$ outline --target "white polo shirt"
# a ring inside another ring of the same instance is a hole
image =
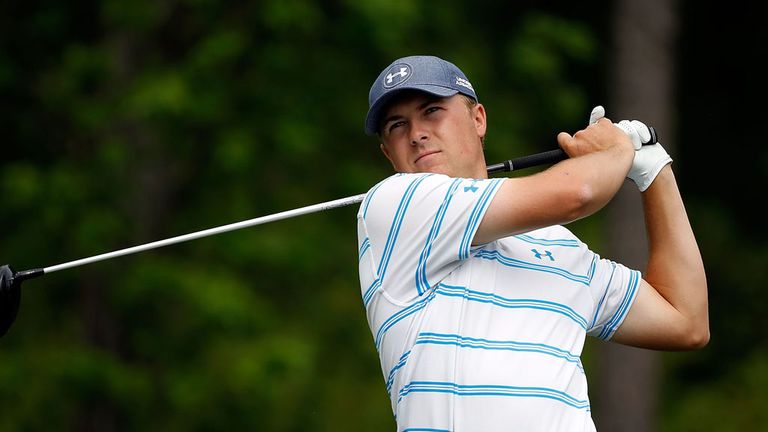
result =
[[[372,187],[358,211],[359,270],[362,296],[399,431],[593,431],[585,372],[580,360],[586,334],[608,340],[620,325],[635,298],[640,278],[640,273],[599,257],[564,227],[554,226],[472,247],[472,239],[485,212],[504,179],[462,179],[433,174],[397,174]]]

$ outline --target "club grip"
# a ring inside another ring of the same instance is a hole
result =
[[[567,158],[567,154],[561,149],[556,149],[504,161],[500,163],[494,164],[487,167],[487,172],[490,174],[500,172],[510,172],[516,170],[530,167],[556,163]]]
[[[487,166],[488,175],[499,172],[509,172],[520,169],[556,163],[568,158],[567,154],[560,148],[556,149],[504,161],[499,163]],[[649,127],[650,139],[641,145],[652,145],[658,143],[658,136],[656,131],[653,127]]]

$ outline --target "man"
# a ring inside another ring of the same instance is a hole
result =
[[[640,347],[669,350],[702,348],[709,339],[705,274],[701,259],[670,165],[671,160],[660,144],[640,147],[640,139],[649,134],[642,122],[620,122],[621,129],[595,111],[588,127],[572,135],[562,132],[556,139],[570,158],[532,176],[488,180],[482,146],[487,127],[486,113],[467,77],[453,64],[430,55],[400,58],[384,69],[371,87],[365,131],[379,136],[381,149],[397,173],[370,189],[358,212],[359,266],[362,295],[399,431],[594,431],[585,375],[580,356],[586,335]],[[562,225],[597,212],[612,198],[628,175],[641,191],[651,254],[645,275],[596,255]]]

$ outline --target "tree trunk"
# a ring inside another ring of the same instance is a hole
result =
[[[656,128],[662,142],[674,159],[673,105],[674,56],[677,25],[677,0],[620,0],[615,3],[613,15],[613,40],[611,78],[607,116],[615,121],[623,119],[638,119]],[[601,343],[597,345],[599,374],[595,395],[595,419],[598,430],[611,431],[644,432],[657,430],[656,419],[656,405],[660,374],[660,353],[609,343]],[[633,268],[644,269],[647,263],[647,242],[638,191],[632,181],[627,181],[620,192],[608,207],[608,256]]]
[[[109,134],[124,137],[133,159],[131,169],[125,172],[125,183],[136,186],[128,188],[131,192],[123,199],[128,202],[124,206],[135,228],[132,237],[132,244],[142,244],[159,237],[156,228],[162,225],[168,213],[170,187],[169,170],[163,163],[163,150],[154,140],[146,127],[132,120],[117,118],[110,127]],[[121,352],[121,333],[125,331],[114,316],[114,310],[107,295],[108,277],[95,269],[86,268],[81,273],[81,299],[85,331],[88,343],[119,358],[125,359],[125,353]],[[136,41],[130,34],[118,32],[109,36],[106,44],[111,55],[115,72],[113,84],[117,92],[125,91],[137,73],[138,66]],[[120,429],[116,405],[109,397],[86,403],[81,409],[77,429],[84,432],[96,431],[103,432],[115,431]]]

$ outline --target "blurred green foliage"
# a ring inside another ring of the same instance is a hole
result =
[[[8,2],[0,7],[0,122],[3,156],[0,160],[0,259],[18,270],[44,266],[365,191],[391,171],[373,139],[362,134],[370,81],[396,56],[430,53],[455,61],[471,78],[489,114],[488,162],[553,148],[556,131],[578,129],[605,89],[599,81],[607,15],[600,8],[555,1],[553,8],[505,2],[348,1],[268,0],[238,4],[214,0],[46,2]],[[359,295],[354,220],[356,209],[349,207],[236,232],[54,274],[25,284],[19,320],[0,344],[0,430],[151,430],[390,431],[394,423]],[[671,356],[665,373],[664,430],[758,430],[754,425],[766,425],[766,352],[765,236],[750,239],[733,223],[739,216],[706,199],[706,191],[689,180],[692,219],[698,226],[713,293],[713,344],[699,353]],[[746,241],[754,253],[734,262],[726,251],[743,249]],[[765,185],[766,154],[763,149],[758,181]],[[585,232],[600,232],[587,220]],[[692,165],[682,165],[696,179]]]

